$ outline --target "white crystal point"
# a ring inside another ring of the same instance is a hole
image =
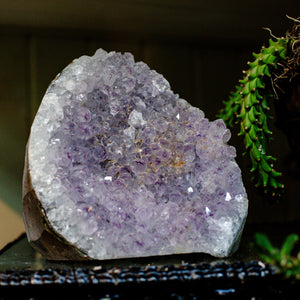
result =
[[[82,56],[64,69],[57,79],[51,83],[43,99],[32,126],[28,147],[29,174],[33,190],[42,208],[48,227],[60,237],[77,248],[88,257],[95,259],[106,259],[202,252],[219,257],[228,256],[236,250],[247,214],[248,202],[239,167],[235,161],[235,148],[226,144],[231,134],[221,119],[209,123],[201,111],[173,93],[165,78],[141,62],[135,63],[132,54],[108,53],[100,48],[93,56]]]

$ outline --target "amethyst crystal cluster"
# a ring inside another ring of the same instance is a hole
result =
[[[51,83],[44,97],[31,129],[28,154],[31,181],[49,223],[57,233],[92,258],[103,259],[199,252],[204,252],[216,256],[227,256],[236,249],[247,213],[248,201],[242,182],[240,169],[234,160],[235,148],[226,144],[231,135],[221,119],[211,122],[204,117],[204,113],[173,93],[167,80],[142,62],[135,62],[132,54],[108,53],[100,49],[92,57],[82,56],[64,69],[57,79]]]

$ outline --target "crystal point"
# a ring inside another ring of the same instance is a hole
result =
[[[50,85],[43,99],[32,126],[28,147],[29,173],[32,187],[38,199],[49,227],[59,236],[90,258],[103,259],[202,252],[221,257],[229,255],[236,249],[247,213],[248,203],[239,168],[234,159],[236,150],[227,144],[231,134],[221,119],[210,122],[201,111],[173,93],[166,79],[142,62],[135,63],[132,54],[108,53],[100,49],[92,56],[83,56],[73,61]]]

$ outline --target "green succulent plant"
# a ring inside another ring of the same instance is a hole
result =
[[[256,245],[258,249],[259,254],[262,260],[272,265],[281,273],[287,278],[295,279],[300,281],[300,251],[296,257],[291,255],[293,249],[295,245],[299,240],[299,236],[296,234],[290,234],[285,240],[282,245],[281,249],[274,247],[271,243],[268,237],[264,234],[260,233],[255,233],[255,239]]]
[[[271,198],[281,196],[283,192],[284,186],[281,180],[282,173],[275,170],[274,166],[275,158],[269,154],[268,147],[268,143],[271,138],[272,133],[269,129],[268,124],[268,120],[272,118],[270,114],[270,105],[273,99],[277,97],[276,91],[274,87],[274,81],[278,75],[278,69],[283,69],[284,62],[291,56],[293,46],[295,42],[300,40],[299,29],[299,24],[293,30],[293,34],[288,33],[285,37],[270,39],[267,47],[262,47],[259,53],[253,53],[254,60],[248,63],[249,67],[247,71],[243,71],[244,75],[227,101],[224,101],[224,108],[219,112],[218,117],[222,118],[228,127],[232,127],[236,123],[240,123],[240,130],[239,135],[243,137],[246,150],[244,154],[249,156],[251,163],[252,182]],[[284,73],[285,69],[280,71]]]

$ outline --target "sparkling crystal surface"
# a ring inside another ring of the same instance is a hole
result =
[[[227,256],[236,246],[247,214],[248,200],[242,181],[240,170],[234,159],[236,154],[234,147],[227,145],[231,133],[220,119],[211,122],[204,117],[204,113],[173,93],[167,80],[142,62],[135,62],[132,54],[108,53],[100,48],[92,57],[82,56],[64,69],[57,79],[51,83],[44,97],[31,129],[29,144],[29,166],[33,186],[50,223],[56,231],[92,258],[103,259],[171,254],[176,253],[204,252],[217,256]]]

